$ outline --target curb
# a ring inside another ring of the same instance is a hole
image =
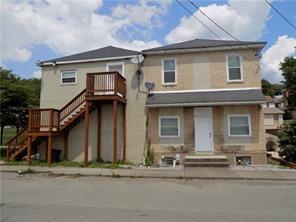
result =
[[[240,181],[245,180],[249,180],[256,181],[254,180],[265,181],[296,181],[296,179],[282,178],[271,178],[241,177],[200,177],[172,176],[140,176],[124,175],[116,174],[112,175],[108,174],[91,174],[71,173],[54,173],[50,171],[34,171],[33,169],[33,172],[28,174],[42,174],[47,173],[49,177],[50,176],[67,176],[88,177],[98,177],[115,178],[119,179],[121,178],[142,179],[181,179],[190,180],[194,179],[203,180],[240,180]],[[2,174],[2,172],[9,173],[18,173],[18,171],[14,170],[3,170],[5,171],[0,171]]]

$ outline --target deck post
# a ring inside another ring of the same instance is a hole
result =
[[[50,136],[52,135],[48,136],[48,149],[47,147],[48,153],[48,165],[50,166],[52,162],[52,136]]]
[[[85,112],[85,118],[84,122],[85,120],[84,127],[84,167],[87,167],[88,165],[88,148],[89,126],[89,103],[90,102],[86,101]]]
[[[45,159],[47,162],[48,158],[48,139],[46,136],[45,139],[46,137],[45,142]]]
[[[101,158],[101,105],[97,105],[97,160],[100,160]]]
[[[32,163],[31,159],[32,151],[32,136],[28,136],[27,152],[27,165],[31,165]]]
[[[9,161],[9,159],[10,147],[11,143],[9,143],[7,147],[6,154],[6,161]]]
[[[67,131],[64,135],[64,160],[68,160],[68,140],[69,132]]]
[[[118,103],[117,105],[117,100],[114,100],[113,103],[113,163],[116,163],[117,161],[117,120],[118,118],[117,109]]]
[[[123,142],[122,147],[122,159],[124,163],[126,160],[126,104],[123,104],[123,109],[122,113],[123,115],[122,119],[123,117],[122,130],[122,137],[123,135],[122,142]]]

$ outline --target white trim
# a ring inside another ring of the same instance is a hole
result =
[[[77,71],[75,70],[61,70],[60,73],[60,85],[64,86],[65,85],[73,85],[77,84]],[[75,74],[75,82],[65,83],[63,83],[63,77],[62,77],[64,72],[74,72]]]
[[[45,62],[43,63],[41,62],[40,66],[52,65],[61,64],[65,64],[80,63],[93,62],[100,61],[104,61],[120,59],[125,59],[132,58],[137,55],[132,55],[130,56],[111,57],[107,58],[91,59],[80,60],[66,61],[62,61],[58,62],[60,61],[54,62]]]
[[[206,106],[223,105],[252,105],[261,104],[265,102],[266,101],[248,101],[244,102],[217,102],[199,103],[181,103],[163,104],[149,104],[145,106],[147,107],[185,107],[202,106]]]
[[[180,117],[175,115],[171,115],[173,116],[159,116],[159,125],[158,123],[159,127],[158,127],[159,132],[158,135],[159,133],[159,138],[179,138],[180,136]],[[161,135],[161,119],[170,119],[172,118],[177,118],[177,119],[178,135],[174,136],[176,135],[170,135],[172,136],[169,135],[165,136],[167,135],[162,136],[164,135]]]
[[[112,65],[122,65],[122,71],[123,73],[120,74],[124,77],[125,76],[124,72],[125,73],[125,63],[123,62],[113,62],[111,63],[107,63],[106,65],[106,69],[107,73],[109,70],[109,66]]]
[[[252,135],[251,120],[250,114],[230,114],[227,116],[228,120],[228,136],[231,137],[251,137]],[[247,117],[248,119],[249,134],[247,135],[231,135],[230,132],[230,118],[232,117]]]
[[[173,85],[177,85],[177,58],[173,57],[169,58],[162,58],[162,85],[166,86]],[[174,60],[175,66],[175,82],[165,83],[164,80],[164,60]]]
[[[242,56],[239,54],[228,54],[224,55],[226,56],[226,64],[227,78],[227,82],[231,83],[232,82],[244,82],[243,67],[243,63]],[[229,77],[229,73],[228,58],[230,56],[239,56],[240,65],[239,69],[240,67],[240,74],[241,78],[236,80],[230,80]]]
[[[167,91],[150,91],[150,94],[167,93],[179,93],[196,92],[210,92],[225,91],[229,91],[246,90],[252,90],[256,89],[257,90],[261,90],[261,88],[259,87],[251,87],[247,88],[225,88],[209,89],[201,89],[187,90],[183,90]]]
[[[265,45],[264,43],[260,44],[259,42],[258,44],[240,45],[238,46],[232,45],[231,48],[227,45],[228,46],[209,47],[205,48],[200,48],[182,49],[176,49],[164,50],[146,51],[142,51],[142,54],[147,55],[163,54],[180,53],[198,52],[215,51],[223,51],[227,50],[229,51],[233,51],[233,49],[246,49],[255,48],[253,49],[264,47]]]

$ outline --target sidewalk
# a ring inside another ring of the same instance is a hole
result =
[[[174,168],[143,168],[121,169],[92,168],[64,167],[45,167],[31,166],[30,168],[36,173],[47,173],[53,175],[77,175],[94,176],[117,177],[146,178],[157,178],[200,179],[228,179],[241,180],[245,179],[258,180],[296,180],[296,170],[282,169],[275,170],[273,169],[268,169],[262,170],[254,168],[249,169],[247,168],[238,169],[236,168],[185,168],[185,169],[181,166]],[[28,169],[28,166],[10,166],[2,165],[0,168],[0,172],[13,172],[24,171]]]

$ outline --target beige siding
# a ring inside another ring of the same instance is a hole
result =
[[[253,51],[241,50],[241,55],[243,55],[243,82],[231,83],[227,82],[226,54],[230,54],[232,52],[211,52],[179,54],[165,55],[149,55],[145,61],[145,68],[148,81],[152,81],[156,84],[154,90],[158,91],[177,90],[185,90],[207,88],[214,88],[212,89],[221,88],[232,88],[255,87],[261,87],[259,68],[259,61],[258,59]],[[162,85],[162,59],[173,57],[177,59],[177,84],[172,86],[166,86]],[[205,61],[209,61],[208,65]],[[200,78],[196,78],[197,75]]]

